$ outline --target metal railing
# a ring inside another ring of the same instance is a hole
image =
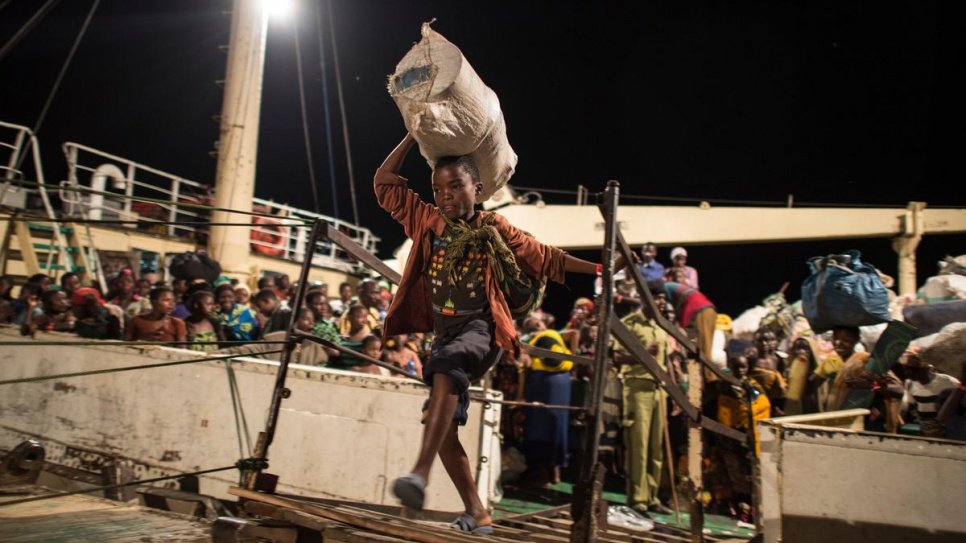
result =
[[[204,206],[214,206],[214,191],[213,187],[73,142],[62,145],[68,165],[68,179],[61,184],[65,189],[84,188],[95,192],[81,193],[71,190],[61,190],[65,214],[72,216],[83,214],[92,219],[137,219],[148,222],[159,222],[148,230],[154,233],[190,239],[202,243],[207,240],[208,227],[185,224],[170,224],[182,221],[189,223],[210,220],[210,213]],[[259,215],[252,219],[250,246],[253,252],[296,262],[303,262],[307,253],[308,231],[304,226],[319,218],[371,252],[375,252],[379,239],[368,229],[338,219],[256,197],[253,201],[253,211]],[[327,240],[322,240],[312,251],[312,264],[349,270],[358,266],[349,255]]]

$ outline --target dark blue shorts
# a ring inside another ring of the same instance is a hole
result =
[[[469,400],[468,389],[471,383],[481,378],[502,356],[503,350],[493,344],[493,323],[488,319],[469,320],[464,326],[454,329],[452,328],[437,335],[434,339],[428,364],[424,369],[423,376],[424,382],[432,388],[434,374],[441,373],[450,376],[455,384],[455,389],[459,395],[458,405],[454,418],[460,426],[467,424]],[[424,411],[429,407],[426,401]]]

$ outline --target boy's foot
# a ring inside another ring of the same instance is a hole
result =
[[[392,490],[393,494],[401,501],[404,506],[418,510],[422,510],[424,502],[426,482],[421,476],[412,473],[398,478],[393,482]]]
[[[489,535],[493,533],[493,528],[491,524],[483,525],[479,525],[474,517],[467,513],[463,513],[455,520],[450,525],[451,528],[477,535]]]

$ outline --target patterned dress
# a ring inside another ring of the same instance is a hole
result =
[[[223,327],[227,341],[254,341],[259,335],[260,330],[256,315],[252,309],[236,303],[229,312],[223,312],[219,309],[216,313],[217,320]]]

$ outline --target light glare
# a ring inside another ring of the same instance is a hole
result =
[[[270,20],[281,20],[288,19],[294,10],[294,6],[295,2],[292,0],[261,0],[262,6]]]

